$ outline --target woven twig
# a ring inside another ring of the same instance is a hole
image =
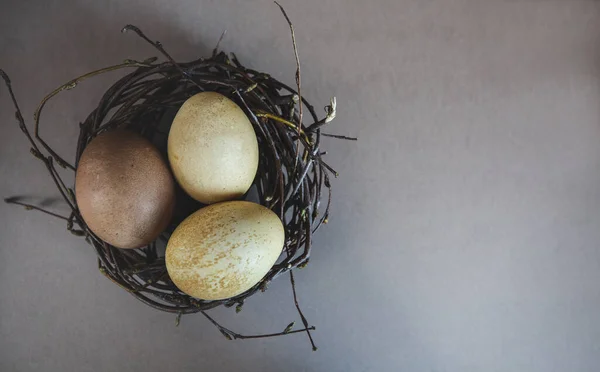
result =
[[[241,339],[269,337],[306,331],[316,351],[310,332],[315,328],[310,326],[299,307],[292,269],[304,267],[309,262],[313,234],[328,219],[331,202],[330,176],[338,175],[323,159],[324,153],[320,148],[322,126],[332,120],[336,114],[335,97],[325,109],[325,117],[319,118],[312,105],[292,88],[266,74],[244,67],[234,54],[228,55],[215,49],[211,57],[180,63],[173,60],[159,42],[153,42],[137,27],[128,24],[122,31],[132,31],[152,45],[167,59],[164,63],[152,58],[142,61],[126,60],[122,63],[85,74],[57,88],[43,99],[34,115],[34,132],[32,136],[26,126],[8,77],[4,71],[0,70],[16,109],[16,117],[21,129],[30,141],[32,154],[44,163],[61,195],[71,210],[70,216],[61,216],[37,206],[25,203],[21,198],[7,198],[7,202],[38,210],[67,221],[67,229],[75,235],[84,236],[94,249],[98,257],[98,266],[101,273],[145,304],[160,310],[177,314],[177,325],[183,314],[202,312],[228,339]],[[180,221],[200,206],[188,198],[178,198],[178,204],[185,212],[175,217],[170,227],[154,242],[143,248],[132,250],[118,249],[101,240],[88,227],[79,212],[73,190],[64,183],[54,164],[76,171],[79,160],[87,144],[101,132],[117,129],[125,129],[137,132],[164,148],[169,130],[161,126],[188,98],[202,91],[216,91],[235,101],[249,117],[257,135],[260,152],[259,168],[253,186],[256,191],[258,202],[276,212],[284,224],[286,236],[283,254],[263,279],[248,291],[230,299],[211,301],[196,299],[180,291],[169,278],[164,260],[157,247],[164,244]],[[72,89],[85,79],[119,69],[135,69],[115,83],[104,93],[97,106],[80,125],[80,134],[77,142],[75,162],[71,164],[58,155],[39,135],[41,113],[47,101],[62,91]],[[289,275],[296,306],[303,324],[303,328],[293,330],[293,322],[280,332],[255,335],[242,335],[221,326],[205,311],[221,305],[228,307],[235,306],[239,313],[246,298],[266,289],[271,281],[285,273]],[[312,120],[309,126],[301,122],[300,101],[305,106]]]

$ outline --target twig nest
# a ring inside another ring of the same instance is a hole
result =
[[[285,11],[281,9],[290,27],[297,65],[295,89],[264,73],[245,67],[235,55],[214,51],[212,57],[177,63],[158,42],[154,42],[135,26],[128,25],[122,30],[134,32],[167,58],[164,63],[152,58],[142,61],[131,60],[82,75],[57,88],[43,99],[34,115],[35,137],[27,128],[7,75],[0,70],[14,105],[19,126],[30,141],[32,154],[43,163],[71,212],[67,217],[10,198],[5,200],[65,220],[70,233],[87,239],[97,255],[100,272],[143,303],[160,310],[177,314],[177,324],[182,314],[201,313],[228,339],[248,339],[306,332],[315,351],[310,326],[298,303],[292,270],[306,266],[310,259],[313,235],[328,219],[331,202],[331,177],[338,174],[324,160],[326,152],[321,149],[321,137],[352,138],[324,133],[320,130],[336,116],[335,98],[325,109],[325,116],[320,118],[314,108],[300,93],[300,71],[293,28]],[[48,100],[63,91],[72,89],[85,79],[118,69],[134,69],[108,88],[99,101],[98,105],[80,125],[75,164],[71,164],[54,151],[39,135],[41,113]],[[267,288],[270,281],[288,273],[295,303],[303,328],[293,330],[294,322],[276,332],[254,335],[241,335],[222,326],[205,311],[221,305],[241,310],[244,300]],[[176,177],[183,189],[199,201],[210,203],[242,195],[250,188],[257,204],[240,201],[204,207],[180,192],[177,197],[175,211],[169,224],[173,201],[173,183],[163,159],[168,157]],[[108,179],[112,191],[102,191],[93,199],[85,190],[96,190],[95,173],[107,164],[112,164],[116,170]],[[56,170],[55,164],[77,172],[76,195]],[[204,121],[195,110],[200,106],[222,113]],[[193,165],[199,177],[184,177],[181,171]],[[127,233],[116,236],[112,223],[126,227]],[[101,211],[104,218],[97,221],[90,217],[90,211]],[[101,149],[102,141],[113,137],[113,147]],[[119,181],[135,192],[119,193]],[[192,118],[203,124],[193,129],[186,122]],[[171,124],[173,112],[178,112],[171,131],[161,123]],[[100,161],[89,161],[89,153],[99,154]],[[168,241],[166,258],[159,247]],[[155,144],[159,150],[146,150],[148,142]],[[203,146],[192,146],[190,141],[200,141]],[[130,159],[137,164],[131,170]],[[123,219],[113,218],[117,212]],[[211,180],[198,182],[199,178]]]

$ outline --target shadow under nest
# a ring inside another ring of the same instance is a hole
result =
[[[328,218],[331,202],[330,177],[338,174],[322,159],[325,154],[320,148],[321,137],[327,136],[351,140],[355,138],[322,133],[321,128],[336,116],[335,97],[325,109],[325,116],[319,119],[314,107],[301,96],[299,66],[296,75],[297,89],[292,88],[266,74],[244,67],[233,53],[229,55],[215,48],[211,57],[182,63],[174,61],[159,42],[153,42],[137,27],[128,24],[122,31],[132,31],[152,45],[167,59],[164,63],[152,58],[142,61],[126,60],[122,63],[85,74],[59,87],[43,99],[34,115],[35,126],[33,137],[26,126],[7,75],[0,69],[14,104],[19,125],[31,143],[31,153],[44,163],[61,195],[72,211],[67,218],[34,205],[24,203],[20,197],[8,198],[7,202],[38,210],[66,221],[68,230],[75,235],[82,236],[92,245],[97,255],[100,272],[139,300],[156,309],[177,314],[177,325],[182,315],[200,312],[228,339],[261,338],[301,332],[307,333],[314,350],[315,346],[310,333],[315,328],[309,325],[299,306],[292,269],[304,267],[309,262],[313,234]],[[166,151],[168,131],[173,115],[188,98],[202,91],[215,91],[227,96],[239,105],[250,119],[258,139],[260,156],[258,171],[252,187],[255,201],[273,210],[283,222],[286,237],[281,256],[265,277],[251,289],[233,298],[211,301],[193,298],[179,290],[169,278],[161,250],[180,221],[202,206],[179,190],[176,213],[172,222],[156,241],[140,249],[118,249],[101,240],[89,229],[79,213],[73,189],[65,185],[54,164],[74,171],[86,145],[99,134],[107,130],[124,129],[136,132],[152,141],[162,151]],[[135,70],[114,83],[103,95],[98,105],[80,125],[80,133],[77,143],[75,164],[71,164],[59,156],[39,135],[40,114],[47,101],[62,91],[73,89],[81,81],[107,72],[127,68]],[[245,299],[260,291],[266,291],[269,282],[286,273],[291,283],[295,304],[304,327],[295,330],[293,322],[280,332],[252,335],[239,334],[217,323],[206,311],[217,306],[236,307],[237,313],[241,310]],[[302,106],[306,109],[311,125],[304,125]],[[288,20],[294,41],[293,28]]]

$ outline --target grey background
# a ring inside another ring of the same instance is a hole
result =
[[[338,116],[328,131],[360,137],[357,143],[329,140],[322,146],[341,175],[334,183],[334,206],[331,223],[317,234],[312,263],[297,274],[299,294],[309,320],[317,326],[318,352],[312,353],[304,335],[257,341],[228,342],[201,315],[184,317],[176,329],[174,316],[147,308],[98,273],[93,251],[82,240],[67,233],[63,222],[0,203],[0,371],[503,371],[599,371],[600,365],[600,5],[597,1],[440,0],[390,1],[292,0],[283,1],[297,29],[305,95],[320,108],[334,95],[338,98]],[[184,60],[207,54],[225,28],[229,31],[221,46],[236,53],[246,63],[293,84],[294,61],[287,24],[271,1],[12,1],[0,4],[0,66],[10,74],[29,125],[37,103],[46,93],[79,74],[129,58],[144,58],[157,53],[132,34],[118,32],[125,23],[135,23],[166,46],[176,59]],[[15,123],[5,87],[0,88],[0,195],[57,196],[41,163],[28,154],[28,144]],[[48,104],[41,132],[58,151],[72,160],[78,124],[118,73],[81,84]],[[287,279],[249,301],[240,315],[225,309],[212,312],[215,317],[240,332],[277,331],[296,318]]]

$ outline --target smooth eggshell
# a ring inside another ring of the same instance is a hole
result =
[[[89,143],[80,158],[76,174],[75,191],[78,208],[86,224],[99,238],[116,247],[123,248],[136,248],[146,245],[156,239],[167,226],[171,218],[175,202],[175,184],[166,163],[157,149],[146,139],[132,132],[119,130],[102,133]]]
[[[177,113],[171,126],[168,138],[168,156],[175,178],[183,189],[193,198],[206,204],[235,199],[243,196],[250,187],[256,175],[259,156],[257,139],[253,128],[246,115],[239,106],[225,96],[215,92],[201,92],[186,100]]]
[[[251,288],[263,278],[275,263],[282,251],[285,237],[284,228],[278,216],[266,207],[246,201],[231,201],[211,205],[201,209],[191,215],[178,226],[168,241],[165,260],[168,272],[175,285],[184,292],[194,297],[206,300],[216,300],[228,298],[238,295]]]

